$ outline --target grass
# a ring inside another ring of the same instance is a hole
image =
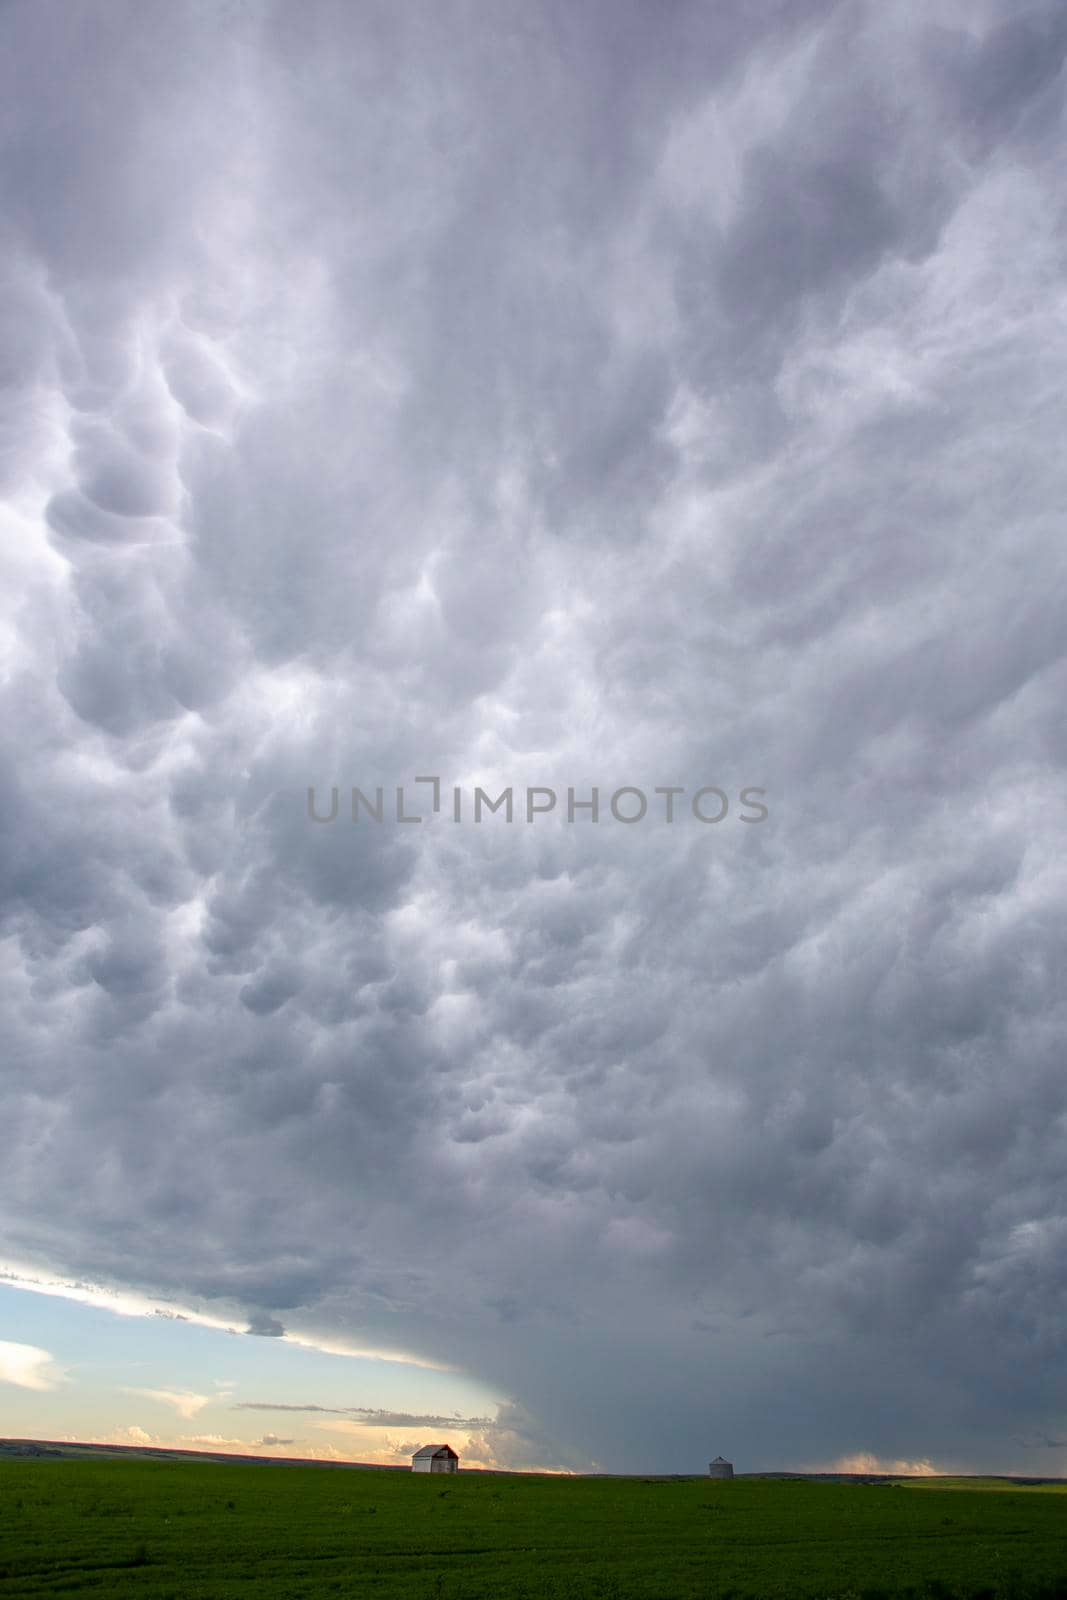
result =
[[[770,1480],[569,1479],[526,1475],[417,1475],[277,1466],[99,1459],[79,1461],[0,1461],[0,1598],[77,1594],[145,1600],[210,1600],[354,1596],[375,1600],[818,1600],[958,1600],[1060,1600],[1067,1595],[1067,1502],[1056,1493],[963,1485],[939,1495],[929,1479],[900,1488]]]

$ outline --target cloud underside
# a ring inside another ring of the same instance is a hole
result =
[[[417,1426],[434,1427],[444,1430],[486,1430],[497,1426],[496,1420],[485,1417],[464,1418],[456,1414],[451,1416],[438,1414],[413,1414],[377,1408],[345,1406],[333,1407],[316,1404],[274,1403],[248,1401],[235,1404],[232,1409],[240,1411],[273,1411],[307,1413],[320,1413],[350,1417],[361,1426],[376,1427]]]
[[[13,0],[0,19],[3,223],[0,604],[0,1001],[5,1026],[0,1222],[14,1258],[248,1328],[459,1367],[510,1400],[492,1446],[515,1464],[697,1471],[716,1452],[769,1467],[863,1452],[888,1462],[1021,1463],[1042,1430],[1062,1438],[1067,1215],[1063,1185],[1064,393],[1063,6],[979,0],[848,6],[805,0],[742,7],[638,4],[350,7],[337,0],[143,9],[73,2],[63,29],[30,0]],[[305,792],[408,784],[428,773],[450,785],[767,789],[765,823],[575,819],[311,823]]]

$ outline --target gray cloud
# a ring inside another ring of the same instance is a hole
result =
[[[455,1415],[412,1414],[377,1408],[345,1406],[333,1407],[311,1404],[297,1404],[266,1402],[241,1402],[231,1406],[233,1410],[248,1410],[314,1413],[350,1416],[370,1425],[383,1426],[422,1426],[443,1429],[467,1429],[487,1431],[498,1425],[490,1418],[465,1418]]]
[[[284,1326],[278,1319],[260,1311],[256,1311],[251,1315],[246,1332],[253,1335],[271,1337],[283,1337],[285,1332]]]
[[[6,1060],[0,1222],[18,1259],[224,1312],[253,1333],[345,1338],[466,1368],[510,1401],[482,1443],[515,1464],[683,1471],[721,1449],[743,1465],[789,1467],[849,1452],[1039,1470],[1064,1427],[1063,957],[1063,451],[1063,14],[1051,3],[673,5],[504,5],[475,19],[464,7],[230,6],[72,8],[62,31],[25,0],[3,10],[4,371],[0,457],[9,523],[0,615],[0,904]],[[399,784],[429,771],[463,784],[765,786],[772,818],[758,827],[310,823],[305,789]]]

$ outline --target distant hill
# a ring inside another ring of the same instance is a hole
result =
[[[0,1459],[20,1458],[67,1460],[108,1458],[147,1459],[196,1463],[239,1463],[272,1466],[295,1465],[367,1471],[410,1472],[409,1463],[373,1463],[160,1447],[101,1443],[20,1439],[0,1439]],[[735,1473],[736,1479],[841,1483],[890,1487],[900,1484],[943,1486],[949,1483],[975,1487],[986,1484],[1010,1484],[1025,1488],[1067,1484],[1067,1479],[983,1474],[903,1477],[895,1474],[770,1471]],[[609,1473],[563,1474],[583,1478],[641,1480],[647,1483],[685,1482],[706,1477],[699,1472],[687,1474]],[[466,1466],[463,1472],[488,1476],[537,1476],[541,1474]]]
[[[209,1462],[223,1463],[238,1462],[268,1465],[301,1465],[344,1468],[360,1470],[409,1471],[408,1463],[386,1464],[320,1460],[296,1457],[265,1456],[243,1453],[101,1443],[16,1439],[0,1439],[0,1458],[95,1459],[106,1457],[159,1459],[170,1461]]]

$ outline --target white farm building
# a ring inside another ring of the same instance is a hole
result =
[[[441,1472],[454,1473],[458,1471],[458,1455],[448,1444],[430,1444],[424,1446],[412,1455],[412,1471],[440,1473]]]
[[[709,1476],[716,1478],[733,1478],[733,1465],[718,1455],[709,1465]]]

